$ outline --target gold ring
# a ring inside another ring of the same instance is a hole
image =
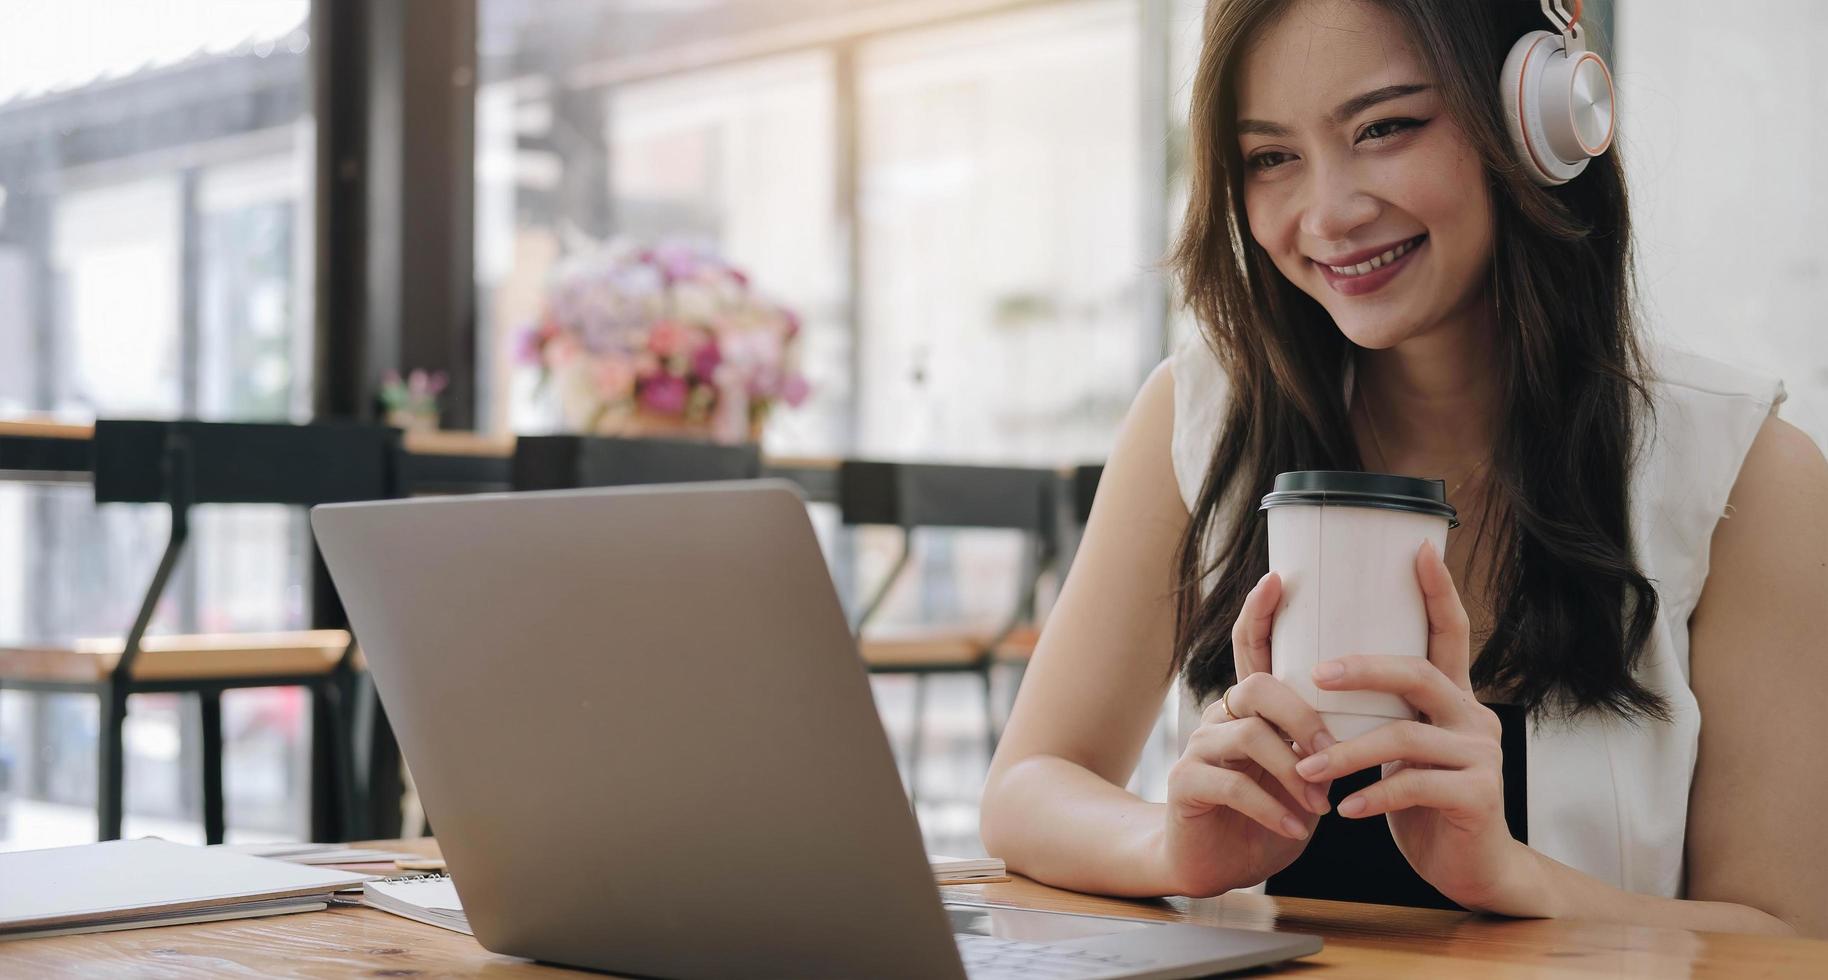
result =
[[[1230,708],[1228,698],[1230,691],[1234,686],[1228,687],[1222,694],[1220,700],[1223,708],[1228,716],[1234,720],[1238,720],[1243,717],[1237,714]]]

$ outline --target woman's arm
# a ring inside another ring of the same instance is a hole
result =
[[[1298,753],[1331,744],[1317,712],[1270,674],[1269,638],[1280,593],[1280,579],[1268,574],[1251,592],[1233,629],[1234,659],[1240,681],[1221,702],[1210,705],[1169,773],[1165,803],[1148,804],[1123,789],[1163,703],[1172,657],[1174,554],[1188,521],[1170,462],[1174,383],[1167,369],[1158,367],[1139,395],[1106,468],[1081,547],[1045,629],[988,777],[980,827],[986,848],[1020,873],[1061,887],[1118,895],[1210,895],[1263,880],[1298,857],[1327,806],[1326,785],[1310,786],[1297,771]]]
[[[1709,577],[1690,623],[1691,684],[1702,714],[1699,754],[1690,796],[1686,849],[1686,901],[1627,893],[1530,851],[1542,876],[1547,914],[1704,930],[1828,936],[1828,864],[1820,850],[1821,814],[1828,809],[1828,768],[1819,745],[1820,700],[1828,690],[1828,471],[1823,455],[1805,434],[1779,419],[1770,419],[1751,447],[1712,542]]]
[[[1828,812],[1828,759],[1824,758],[1820,723],[1828,694],[1828,464],[1810,438],[1786,422],[1771,418],[1754,441],[1713,539],[1709,577],[1691,621],[1691,686],[1699,702],[1702,720],[1698,761],[1691,793],[1686,851],[1688,897],[1694,900],[1735,904],[1767,914],[1805,935],[1828,936],[1828,862],[1821,850],[1822,813]]]
[[[1188,519],[1172,470],[1170,447],[1173,413],[1173,377],[1165,364],[1153,372],[1136,399],[1102,475],[1095,505],[1063,589],[1050,614],[989,773],[982,801],[981,831],[985,847],[1021,873],[1077,890],[1126,895],[1162,895],[1176,892],[1170,873],[1156,859],[1164,805],[1144,802],[1123,788],[1134,768],[1165,697],[1172,645],[1173,556]]]

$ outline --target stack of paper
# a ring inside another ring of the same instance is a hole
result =
[[[323,910],[334,891],[365,881],[365,875],[300,866],[222,850],[144,839],[0,854],[0,940],[7,940]]]
[[[395,877],[368,881],[363,884],[364,903],[372,907],[424,923],[473,935],[453,884],[448,874]]]
[[[217,844],[217,849],[304,865],[337,865],[346,864],[391,863],[398,859],[415,859],[420,855],[401,852],[355,848],[342,844],[310,843]]]
[[[967,859],[928,854],[928,858],[937,885],[977,884],[1009,881],[1004,860],[994,858],[977,858]]]

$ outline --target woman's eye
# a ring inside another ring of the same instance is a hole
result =
[[[1279,165],[1289,158],[1288,154],[1278,151],[1266,151],[1248,157],[1248,163],[1251,169],[1259,172],[1267,170]]]
[[[1360,140],[1386,138],[1414,128],[1419,128],[1422,124],[1420,120],[1399,118],[1377,121],[1365,127],[1360,136]]]

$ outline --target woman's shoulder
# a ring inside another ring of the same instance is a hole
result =
[[[1659,479],[1684,478],[1686,482],[1704,478],[1710,493],[1723,499],[1749,449],[1765,423],[1786,400],[1784,383],[1776,377],[1673,346],[1656,346],[1647,352],[1648,373],[1645,379],[1651,399],[1650,425],[1641,444],[1650,473]]]
[[[1657,346],[1648,351],[1648,387],[1653,409],[1642,435],[1631,495],[1638,553],[1674,611],[1685,617],[1697,599],[1708,572],[1710,543],[1752,449],[1786,398],[1783,383],[1776,377],[1673,346]]]
[[[1649,373],[1647,380],[1658,398],[1700,404],[1744,403],[1756,411],[1761,419],[1786,399],[1786,392],[1781,379],[1749,368],[1714,359],[1674,345],[1655,345],[1647,353]]]

